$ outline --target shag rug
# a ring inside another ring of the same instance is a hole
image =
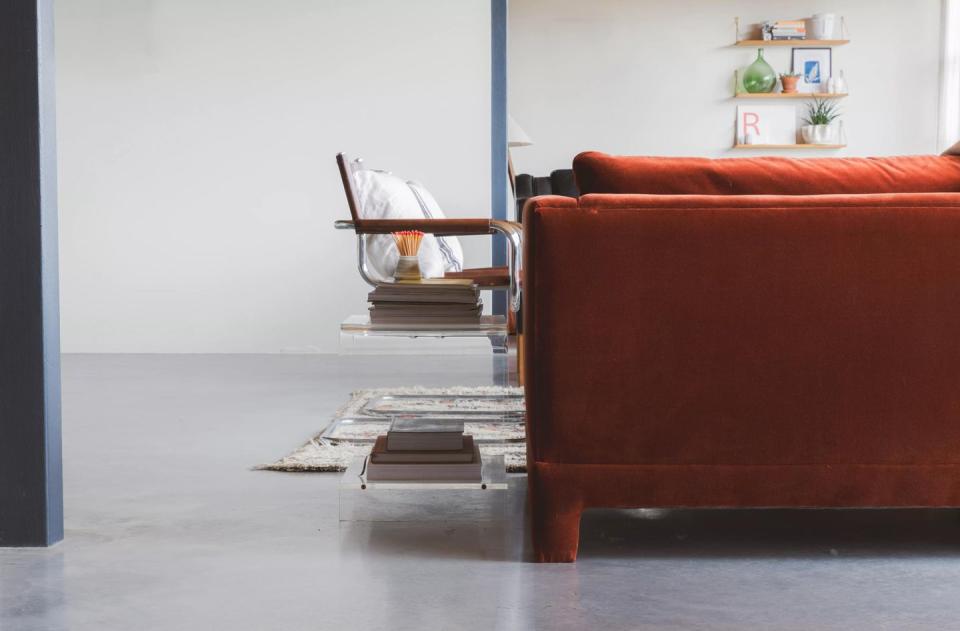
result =
[[[485,455],[503,455],[508,472],[526,472],[526,450],[524,420],[525,411],[522,388],[493,387],[478,387],[426,388],[422,387],[367,389],[353,392],[349,401],[337,411],[325,428],[292,453],[272,463],[260,465],[255,469],[294,472],[344,472],[354,459],[367,455],[376,437],[385,433],[394,417],[417,415],[460,419],[464,421],[465,433],[472,435]]]

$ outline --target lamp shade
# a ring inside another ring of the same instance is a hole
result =
[[[532,140],[520,126],[512,116],[508,114],[507,137],[508,147],[515,147],[528,146],[534,144]]]

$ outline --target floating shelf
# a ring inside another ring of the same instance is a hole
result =
[[[839,149],[848,146],[844,144],[804,144],[800,143],[792,144],[738,144],[734,145],[733,149]]]
[[[747,39],[736,41],[735,46],[742,47],[781,47],[785,46],[796,47],[829,47],[840,46],[848,44],[851,41],[846,39],[830,40],[815,40],[811,39],[793,40],[766,40]]]
[[[759,93],[737,92],[734,97],[740,99],[795,99],[837,99],[847,97],[849,93],[791,93],[787,94],[781,93]]]

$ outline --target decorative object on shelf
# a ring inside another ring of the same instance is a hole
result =
[[[798,73],[784,73],[780,75],[780,78],[783,94],[794,94],[798,93],[797,85],[801,75]]]
[[[737,144],[763,145],[778,144],[796,144],[796,116],[795,107],[788,105],[738,105],[737,112],[736,140]]]
[[[838,105],[834,102],[820,99],[816,99],[808,105],[808,114],[802,121],[807,124],[801,128],[801,134],[805,143],[820,145],[832,145],[843,144],[841,137],[841,126],[832,124],[840,115]]]
[[[762,37],[765,41],[788,40],[802,40],[806,38],[806,24],[805,20],[778,20],[765,22],[761,27]]]
[[[758,48],[757,59],[744,71],[743,80],[743,86],[746,91],[750,93],[768,93],[772,91],[776,83],[776,74],[772,67],[763,59],[763,48]]]
[[[804,93],[817,93],[824,92],[826,87],[826,80],[832,73],[832,48],[792,48],[792,72],[800,74],[801,78],[798,84],[798,91]]]
[[[827,106],[823,100],[836,100],[848,96],[848,87],[842,71],[834,76],[832,64],[832,47],[849,44],[845,18],[832,13],[819,13],[805,20],[783,20],[741,25],[740,17],[734,17],[735,47],[758,47],[757,60],[748,68],[734,71],[734,98],[743,102],[780,100],[785,103],[802,100],[815,101],[816,113],[830,120],[824,124],[801,124],[793,108],[769,111],[762,107],[738,107],[734,149],[837,149],[847,146],[843,121],[833,121],[840,114],[835,105]],[[780,91],[776,90],[776,76],[770,85],[763,76],[770,67],[763,58],[763,49],[768,46],[792,46],[791,70],[779,75]],[[815,113],[811,105],[811,116]]]
[[[418,280],[422,278],[419,263],[418,253],[424,233],[416,230],[410,230],[392,233],[400,255],[394,277],[399,280]]]
[[[826,92],[833,94],[846,94],[848,91],[848,87],[847,82],[844,76],[844,73],[841,69],[839,76],[832,76],[828,79],[827,83]]]
[[[822,40],[829,40],[833,38],[835,32],[836,16],[834,13],[817,13],[810,18],[810,34],[813,39]]]
[[[821,39],[815,38],[810,28],[805,26],[806,39],[796,39],[797,33],[792,33],[793,38],[779,39],[774,38],[772,30],[768,27],[769,23],[757,25],[748,25],[747,31],[743,32],[741,28],[741,21],[739,17],[734,17],[735,34],[734,45],[742,47],[767,46],[839,46],[849,43],[845,19],[842,15],[839,20],[840,39]],[[790,34],[784,33],[788,38]]]

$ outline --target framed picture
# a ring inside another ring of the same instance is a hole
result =
[[[826,83],[832,74],[832,48],[792,48],[792,71],[801,75],[797,85],[798,91],[802,93],[816,93],[825,91]]]
[[[740,105],[737,109],[736,139],[738,144],[796,144],[796,111],[793,105]]]

